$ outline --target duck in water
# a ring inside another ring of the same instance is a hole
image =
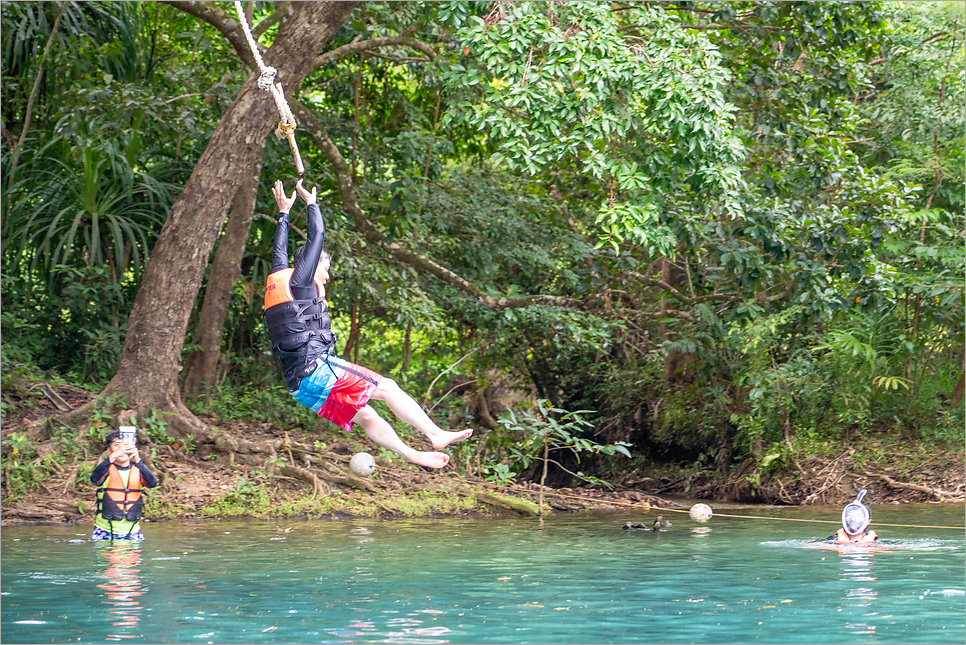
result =
[[[659,531],[663,523],[663,516],[658,516],[652,526],[650,527],[644,523],[634,524],[628,521],[622,528],[625,530],[635,529],[649,531]]]

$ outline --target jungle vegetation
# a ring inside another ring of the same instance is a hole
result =
[[[590,459],[581,468],[605,475],[649,462],[720,471],[748,462],[760,473],[793,467],[797,455],[835,451],[857,437],[880,434],[893,441],[961,446],[963,440],[964,282],[964,11],[954,2],[244,2],[267,63],[276,67],[300,125],[297,136],[310,185],[318,185],[333,264],[330,303],[342,355],[396,379],[447,424],[481,429],[467,450],[495,478],[535,472],[535,438],[496,394],[515,392],[518,405],[581,413],[577,434],[601,443],[627,442],[634,458]],[[317,422],[288,396],[269,350],[260,314],[274,228],[273,180],[296,181],[288,145],[270,135],[278,117],[272,97],[256,88],[253,60],[230,2],[22,2],[2,2],[2,359],[4,414],[29,375],[64,379],[166,419],[170,436],[185,436],[203,426],[197,415],[311,428]],[[553,467],[551,481],[570,477]]]

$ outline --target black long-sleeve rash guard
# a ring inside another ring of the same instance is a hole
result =
[[[92,483],[99,485],[107,476],[111,462],[107,458],[93,469],[91,476]],[[155,477],[144,463],[143,461],[139,461],[136,466],[140,472],[142,481],[144,487],[151,488],[156,487],[158,483]],[[129,465],[125,467],[118,466],[119,471],[128,470],[134,465],[129,463]]]
[[[307,238],[304,251],[295,263],[290,283],[293,297],[298,300],[310,300],[320,295],[315,284],[315,273],[320,260],[325,236],[325,229],[319,206],[315,204],[308,204],[308,215]],[[288,253],[288,241],[289,213],[279,213],[274,242],[272,268],[272,273],[289,268]]]
[[[326,231],[318,204],[309,204],[308,209],[307,239],[302,253],[298,255],[288,284],[297,307],[283,306],[280,302],[264,312],[265,324],[272,342],[273,352],[279,360],[286,383],[290,391],[297,390],[302,379],[313,371],[317,359],[334,351],[336,340],[332,331],[326,303],[315,282],[315,275],[321,256]],[[279,213],[273,249],[272,274],[288,268],[288,241],[289,213]]]

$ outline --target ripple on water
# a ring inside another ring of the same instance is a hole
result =
[[[148,639],[162,633],[166,642],[187,644],[208,642],[573,643],[809,642],[862,644],[964,642],[963,534],[937,533],[891,534],[874,549],[839,549],[813,539],[826,532],[789,524],[762,525],[733,518],[694,527],[685,519],[661,533],[621,531],[625,516],[552,516],[544,520],[478,520],[303,522],[281,540],[274,522],[243,521],[152,524],[148,541],[133,549],[95,545],[87,549],[46,540],[41,536],[78,537],[68,529],[4,527],[1,627],[5,642],[103,642],[119,638]],[[960,507],[924,518],[917,509],[901,509],[883,521],[950,524],[961,515]],[[793,517],[835,517],[841,510],[792,509],[781,513]]]
[[[962,541],[925,538],[918,539],[879,539],[873,546],[851,545],[843,545],[822,541],[795,539],[776,541],[762,541],[759,545],[771,547],[787,547],[805,549],[832,550],[845,550],[857,552],[922,551],[952,550],[962,547]]]

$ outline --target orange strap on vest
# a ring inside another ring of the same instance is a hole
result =
[[[116,464],[111,464],[109,468],[109,476],[105,490],[105,494],[115,503],[122,512],[126,512],[141,498],[141,480],[140,471],[137,466],[132,464],[127,486],[125,486]]]
[[[265,294],[264,304],[264,308],[267,309],[275,305],[287,302],[291,302],[295,300],[291,290],[290,281],[294,268],[288,268],[272,273],[268,277]],[[314,281],[319,291],[319,298],[325,298],[325,292],[324,281],[320,279],[319,272],[316,272]]]
[[[868,531],[856,540],[851,540],[844,529],[838,529],[836,536],[836,543],[841,544],[872,544],[877,538],[877,534],[873,531]]]

